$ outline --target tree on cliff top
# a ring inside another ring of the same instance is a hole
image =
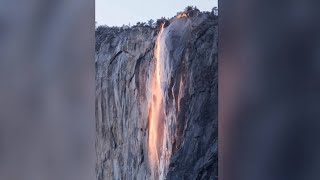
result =
[[[150,27],[154,27],[154,20],[150,19],[148,22],[148,24]]]
[[[218,16],[218,7],[213,7],[212,11],[213,15]]]
[[[195,8],[192,6],[187,6],[184,10],[185,14],[186,13],[193,10]]]

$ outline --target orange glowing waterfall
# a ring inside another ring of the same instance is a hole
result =
[[[149,138],[148,143],[149,155],[150,163],[152,171],[158,171],[159,165],[162,152],[164,136],[164,121],[163,98],[163,92],[161,88],[161,38],[164,28],[163,24],[156,40],[156,42],[154,54],[156,59],[155,70],[155,74],[152,79],[151,87],[152,89],[152,93],[151,110],[149,116]],[[152,173],[157,174],[157,172]]]

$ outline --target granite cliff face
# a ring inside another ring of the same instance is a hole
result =
[[[185,16],[175,17],[161,27],[155,27],[141,26],[124,29],[114,28],[105,28],[96,32],[96,151],[97,155],[96,172],[98,180],[122,179],[216,179],[217,173],[217,81],[217,17],[212,14],[196,12]],[[154,107],[155,101],[161,106],[159,115],[155,116],[156,111]],[[158,81],[158,89],[156,92],[154,83]],[[156,146],[154,150],[150,143]],[[156,156],[152,156],[156,149]]]

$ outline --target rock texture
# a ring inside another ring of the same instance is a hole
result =
[[[166,24],[161,39],[161,86],[164,100],[163,104],[165,117],[163,123],[166,132],[164,135],[165,141],[163,154],[160,158],[160,164],[157,175],[153,174],[150,165],[148,153],[149,118],[150,104],[152,100],[151,83],[154,72],[156,60],[154,54],[155,44],[159,30],[159,28],[143,26],[126,29],[112,28],[105,28],[96,32],[96,151],[97,155],[96,172],[98,180],[122,179],[216,179],[217,173],[217,73],[217,18],[213,14],[196,12],[191,15],[173,18]]]

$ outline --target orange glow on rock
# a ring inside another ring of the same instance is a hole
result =
[[[181,13],[177,15],[176,18],[180,19],[181,18],[187,17],[189,16],[185,13]]]
[[[149,111],[149,135],[148,144],[149,156],[151,168],[154,173],[158,170],[160,162],[161,155],[163,145],[164,129],[164,120],[163,97],[163,93],[161,87],[161,44],[160,40],[164,29],[164,24],[163,24],[157,38],[156,43],[154,54],[156,59],[155,70],[155,75],[153,76],[151,85],[152,90],[151,111]]]

